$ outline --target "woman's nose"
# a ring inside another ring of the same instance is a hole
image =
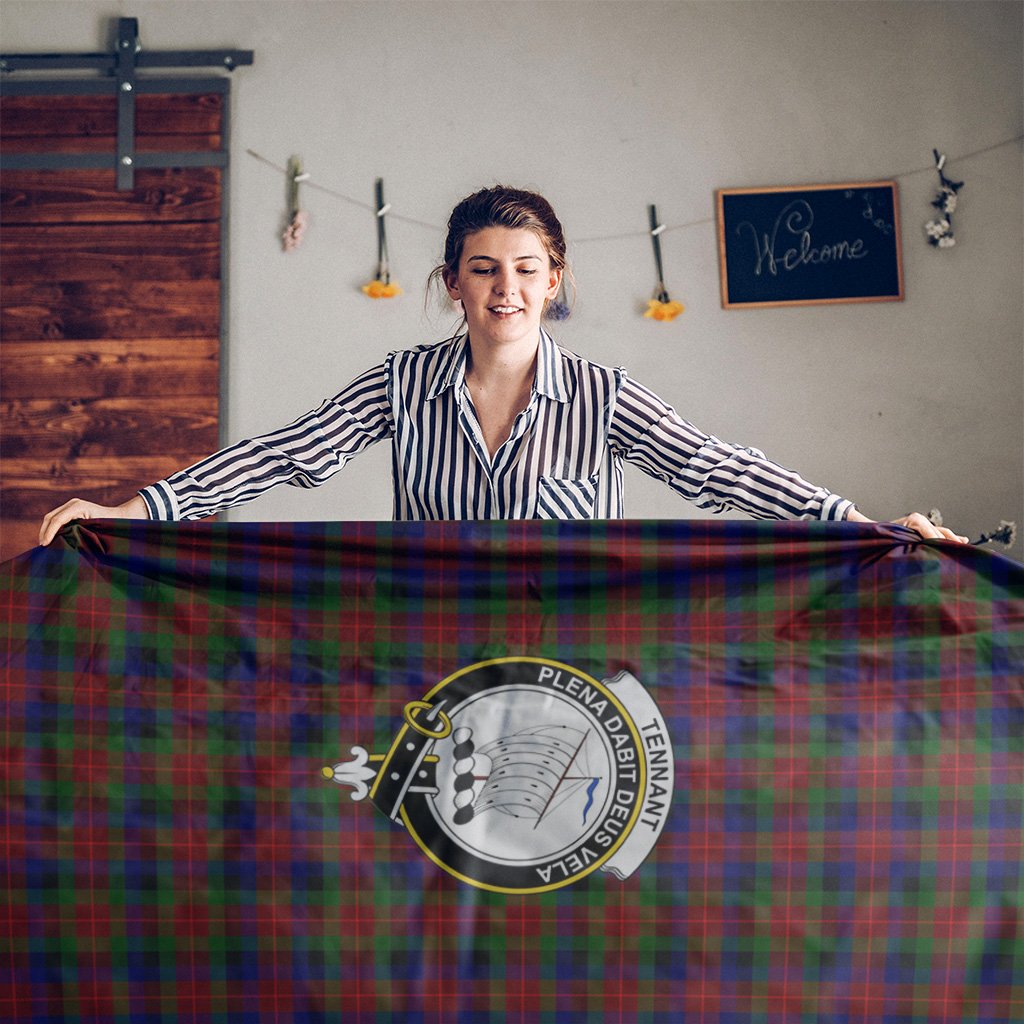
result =
[[[496,292],[501,295],[506,296],[513,294],[516,290],[516,281],[513,274],[499,271],[496,275],[494,285]]]

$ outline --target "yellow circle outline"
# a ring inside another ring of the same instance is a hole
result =
[[[416,720],[418,716],[414,714],[415,711],[428,710],[433,706],[425,700],[407,702],[403,710],[403,717],[407,724],[423,736],[437,740],[446,738],[452,731],[451,719],[440,709],[437,714],[441,721],[443,727],[437,732],[431,731],[418,724]]]
[[[401,817],[409,833],[424,854],[435,864],[454,877],[476,888],[513,895],[522,895],[549,892],[571,884],[595,871],[610,859],[631,833],[641,811],[646,787],[647,765],[641,738],[631,715],[613,693],[601,682],[568,664],[540,657],[523,656],[496,658],[477,663],[459,670],[437,684],[424,698],[424,703],[462,675],[491,665],[527,662],[563,669],[596,686],[615,706],[628,726],[640,755],[638,762],[639,768],[638,799],[631,816],[618,839],[607,851],[584,870],[557,883],[529,888],[510,888],[487,884],[463,875],[440,860],[422,840],[413,825],[403,805],[400,809]],[[396,749],[408,726],[403,726],[392,745],[391,751]]]

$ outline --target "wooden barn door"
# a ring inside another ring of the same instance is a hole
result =
[[[218,443],[219,354],[222,325],[222,248],[226,162],[226,81],[205,79],[217,88],[202,92],[183,78],[181,91],[152,91],[164,86],[135,82],[132,188],[119,188],[113,155],[119,143],[118,95],[110,88],[105,95],[2,95],[0,140],[7,162],[0,181],[0,326],[0,560],[35,545],[40,519],[47,510],[75,495],[117,504],[141,487],[215,450]],[[91,153],[106,161],[106,169],[65,168],[64,163],[80,164]],[[18,170],[16,154],[36,154],[21,161],[56,165]]]

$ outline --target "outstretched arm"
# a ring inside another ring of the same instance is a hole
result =
[[[121,505],[107,507],[75,497],[47,514],[40,527],[40,545],[48,544],[62,526],[73,519],[114,518],[171,520],[201,518],[252,499],[281,482],[304,487],[317,486],[339,470],[352,456],[391,433],[386,362],[359,376],[334,398],[282,429],[232,445],[166,479],[152,484]]]
[[[697,429],[647,388],[626,378],[619,394],[609,436],[624,457],[701,506],[717,511],[730,507],[759,518],[780,519],[806,518],[843,519],[855,522],[875,522],[858,511],[853,503],[803,480],[798,474],[768,460],[760,451],[726,443]],[[930,522],[925,515],[914,512],[892,521],[930,539],[969,543],[969,539]]]
[[[626,459],[701,507],[718,512],[730,508],[760,519],[845,519],[853,509],[852,502],[807,481],[798,474],[768,459],[760,450],[723,441],[698,429],[650,390],[626,377],[619,390],[609,431],[610,444]]]
[[[159,482],[142,489],[141,493],[152,519],[171,520],[203,518],[249,501],[282,483],[307,488],[320,486],[363,449],[391,435],[392,427],[388,397],[388,364],[384,363],[361,375],[333,398],[284,427],[232,445]]]

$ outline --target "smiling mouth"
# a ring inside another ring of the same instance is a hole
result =
[[[497,315],[502,316],[512,315],[523,311],[522,307],[506,306],[491,306],[493,307],[488,307],[491,312]]]

